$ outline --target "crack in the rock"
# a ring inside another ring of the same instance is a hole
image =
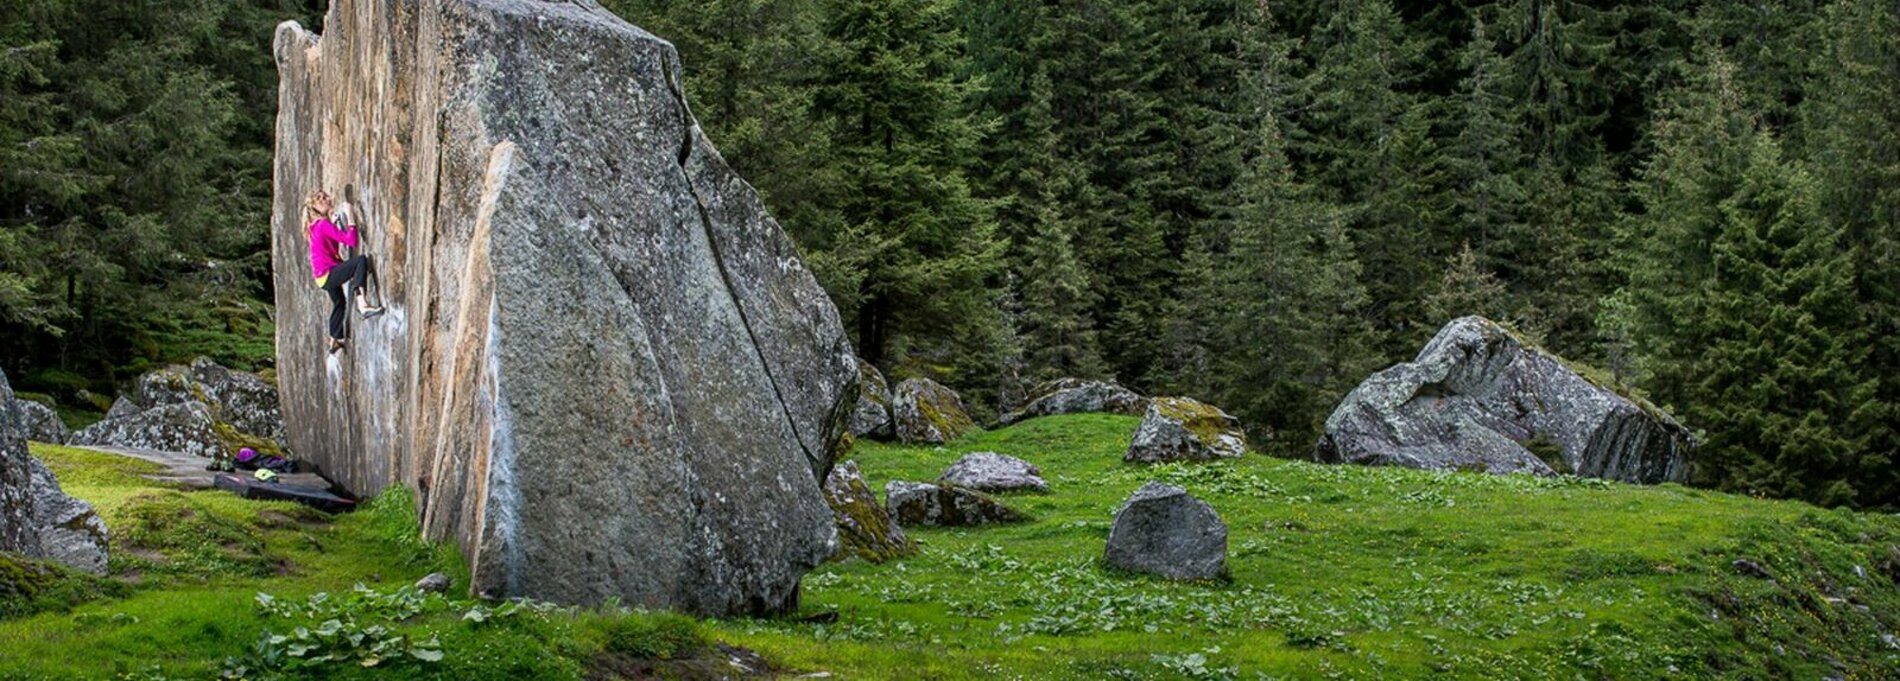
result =
[[[723,283],[751,343],[753,351],[757,357],[794,437],[816,478],[822,475],[824,460],[807,445],[799,426],[751,322],[713,230],[713,220],[686,166],[693,150],[695,124],[680,82],[679,67],[671,48],[661,50],[664,75],[669,90],[675,98],[680,114],[682,133],[678,161],[682,177],[693,199],[710,251]]]

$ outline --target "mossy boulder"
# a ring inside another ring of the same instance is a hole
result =
[[[1006,414],[998,420],[1000,425],[1008,425],[1031,418],[1060,414],[1097,412],[1139,416],[1144,414],[1149,404],[1149,399],[1122,386],[1107,382],[1073,378],[1067,378],[1043,383],[1031,392],[1031,398],[1020,408]]]
[[[899,442],[910,444],[940,444],[955,440],[974,428],[975,423],[968,414],[958,393],[934,381],[923,378],[912,378],[899,383],[894,390],[892,416],[895,435]]]
[[[857,404],[852,415],[849,431],[851,436],[875,439],[890,439],[893,435],[891,411],[892,403],[891,388],[878,368],[858,358],[859,384],[859,394]]]
[[[210,457],[226,449],[227,445],[220,437],[210,409],[204,403],[193,401],[166,405],[140,411],[132,415],[102,420],[75,433],[70,440],[71,444],[82,446],[111,446],[184,453],[199,456]]]
[[[917,482],[893,481],[886,485],[886,501],[890,514],[902,526],[917,526],[967,527],[1026,521],[1029,517],[986,494],[957,486]]]
[[[125,596],[130,588],[122,582],[102,578],[72,569],[54,562],[38,560],[11,553],[0,552],[0,619],[23,617],[43,612],[62,612],[84,603],[102,598]]]
[[[1211,405],[1186,397],[1158,397],[1151,401],[1124,457],[1127,462],[1150,463],[1180,461],[1203,461],[1243,456],[1247,446],[1244,432],[1238,419]]]
[[[286,455],[285,432],[275,386],[253,374],[231,370],[201,356],[189,366],[168,366],[143,374],[128,395],[121,395],[104,419],[83,429],[69,440],[75,445],[114,446],[188,453],[201,456],[229,455],[246,446],[265,454]]]
[[[1320,462],[1547,475],[1563,473],[1641,483],[1680,481],[1686,477],[1695,443],[1687,429],[1651,404],[1600,384],[1561,359],[1536,347],[1497,323],[1473,315],[1455,320],[1439,331],[1413,361],[1396,365],[1369,377],[1345,397],[1326,422],[1315,454]]]
[[[854,461],[846,461],[833,468],[824,485],[824,494],[836,521],[839,542],[830,559],[835,561],[855,557],[875,563],[913,554],[916,549],[915,543],[893,519],[866,482]]]

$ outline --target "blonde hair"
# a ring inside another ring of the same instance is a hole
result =
[[[317,208],[317,202],[331,202],[331,193],[320,189],[314,190],[304,200],[304,240],[310,240],[310,225],[317,223],[317,217],[332,217],[327,213],[318,213]]]

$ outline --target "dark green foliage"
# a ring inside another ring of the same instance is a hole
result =
[[[690,617],[669,613],[652,613],[614,619],[605,625],[605,650],[644,659],[672,659],[689,656],[706,646],[706,638],[697,622]]]

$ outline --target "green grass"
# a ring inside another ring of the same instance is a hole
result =
[[[605,669],[655,669],[626,659],[663,660],[702,653],[714,640],[758,650],[781,669],[829,671],[841,679],[1672,678],[1900,678],[1900,652],[1881,639],[1900,627],[1900,519],[1669,486],[1641,487],[1596,481],[1326,466],[1256,456],[1199,465],[1136,466],[1120,462],[1135,418],[1085,414],[1036,419],[936,448],[860,443],[852,454],[875,489],[892,479],[931,480],[965,451],[994,450],[1039,464],[1052,491],[1002,497],[1036,521],[981,529],[908,529],[921,543],[919,555],[881,564],[852,561],[824,566],[806,577],[803,614],[836,611],[836,622],[737,620],[702,622],[665,614],[626,614],[616,609],[515,609],[409,593],[399,587],[458,563],[452,548],[417,541],[413,506],[402,494],[380,497],[355,514],[333,517],[217,493],[164,491],[136,476],[143,464],[66,448],[34,446],[72,492],[99,505],[123,548],[113,564],[128,593],[83,603],[56,601],[47,612],[0,620],[0,678],[216,677],[229,657],[247,665],[262,631],[288,635],[335,618],[347,632],[383,623],[405,650],[441,651],[437,663],[399,655],[372,669],[334,663],[295,673],[294,678],[576,678]],[[1213,505],[1230,526],[1229,580],[1178,584],[1104,569],[1099,562],[1115,508],[1149,479],[1180,484]],[[1739,558],[1759,562],[1773,578],[1753,577],[1732,564]],[[274,610],[258,606],[257,592],[274,595]]]
[[[1036,419],[933,449],[860,443],[853,454],[874,489],[893,479],[930,480],[967,451],[994,450],[1040,465],[1052,488],[1049,494],[1005,496],[1007,502],[1036,516],[1034,523],[978,529],[907,528],[923,545],[917,557],[880,565],[852,562],[826,566],[805,579],[805,610],[837,610],[836,623],[730,622],[716,625],[718,637],[774,655],[791,668],[831,669],[846,678],[1821,678],[1838,662],[1846,679],[1900,678],[1900,656],[1879,637],[1900,627],[1899,565],[1884,562],[1900,540],[1896,518],[1744,498],[1674,486],[1641,487],[1595,481],[1327,466],[1255,456],[1208,464],[1141,467],[1120,462],[1136,418],[1088,415]],[[1115,508],[1148,479],[1177,483],[1212,504],[1230,526],[1229,582],[1180,584],[1105,570],[1099,562]],[[1730,565],[1736,558],[1756,559],[1776,575],[1773,581],[1743,575]]]

